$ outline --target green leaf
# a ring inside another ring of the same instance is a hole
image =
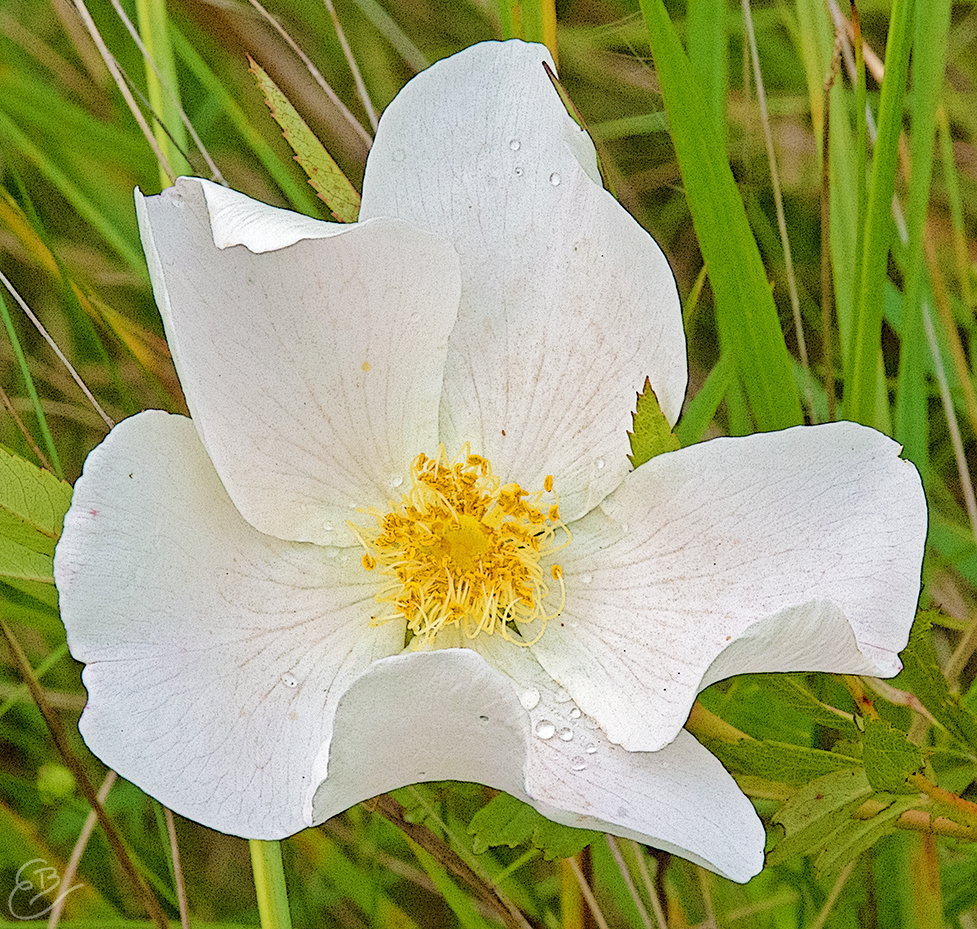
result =
[[[915,788],[907,787],[906,778],[923,768],[924,760],[921,750],[910,742],[906,734],[880,719],[865,719],[865,726],[863,759],[868,780],[875,789],[895,793],[904,793]]]
[[[632,453],[628,456],[635,469],[657,455],[676,450],[680,447],[679,440],[672,431],[666,418],[662,412],[655,393],[651,387],[650,380],[646,377],[643,391],[637,395],[636,411],[632,413],[633,431],[628,433]]]
[[[904,668],[893,682],[894,686],[913,693],[938,723],[959,741],[977,750],[977,715],[963,704],[959,695],[952,694],[933,650],[930,633],[934,621],[938,621],[939,611],[920,611],[914,623],[907,648],[901,654]]]
[[[834,729],[856,738],[859,732],[851,715],[843,713],[818,699],[807,689],[802,676],[791,674],[769,674],[762,677],[763,685],[780,700],[798,712],[820,725]]]
[[[742,773],[793,785],[805,783],[829,773],[852,768],[857,762],[850,757],[794,744],[768,740],[741,739],[735,742],[720,742],[706,745],[726,766]]]
[[[295,152],[295,158],[308,176],[310,184],[340,222],[355,222],[359,214],[360,196],[339,167],[284,94],[267,74],[249,55],[250,71],[264,95],[272,116],[282,129],[284,137]]]
[[[662,0],[640,0],[672,130],[672,137],[692,217],[714,294],[721,349],[733,355],[738,379],[744,385],[757,426],[764,431],[789,427],[802,422],[801,406],[776,308],[760,256],[709,105]]]
[[[869,799],[881,805],[879,811],[862,819],[862,813],[842,822],[822,849],[815,860],[815,869],[819,875],[835,873],[884,836],[895,831],[896,820],[906,811],[918,805],[918,796],[897,798],[891,794],[876,793]]]
[[[49,606],[57,606],[57,594],[54,588],[53,557],[56,541],[60,537],[64,516],[71,502],[72,489],[70,485],[22,458],[0,447],[0,580]]]
[[[70,504],[72,493],[71,486],[26,460],[0,447],[0,536],[34,552],[53,555],[55,544],[60,536],[64,517]]]
[[[572,828],[555,823],[541,815],[531,807],[505,793],[500,793],[474,815],[467,832],[474,837],[474,852],[479,855],[494,846],[505,845],[511,848],[530,842],[537,848],[541,849],[546,859],[571,857],[600,837],[600,833],[590,830]]]
[[[767,865],[774,865],[797,857],[811,855],[816,856],[814,864],[819,875],[837,871],[884,836],[894,831],[896,821],[905,812],[918,804],[919,797],[896,797],[889,793],[873,792],[864,771],[851,770],[826,776],[802,788],[772,817],[772,821],[784,829],[784,836],[767,855]]]
[[[800,856],[818,853],[830,843],[838,829],[851,819],[851,814],[871,796],[873,790],[863,769],[848,768],[822,776],[803,787],[772,817],[772,821],[783,828],[784,835],[767,855],[767,864],[771,865]]]

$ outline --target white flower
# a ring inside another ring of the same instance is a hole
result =
[[[80,725],[88,745],[105,762],[179,813],[226,832],[265,839],[290,834],[383,791],[423,780],[468,779],[508,791],[555,820],[638,838],[743,881],[762,867],[763,825],[724,768],[682,728],[696,694],[708,683],[739,672],[807,669],[892,675],[914,614],[926,521],[918,476],[886,436],[846,423],[710,442],[660,456],[630,473],[627,434],[636,391],[649,375],[669,422],[678,416],[686,385],[685,349],[675,285],[657,245],[601,187],[592,143],[566,113],[542,66],[544,48],[514,42],[481,44],[432,67],[410,83],[384,114],[367,166],[360,223],[340,227],[269,207],[192,178],[136,205],[152,281],[192,419],[149,411],[122,422],[89,457],[67,518],[54,565],[71,652],[84,663],[89,700]]]

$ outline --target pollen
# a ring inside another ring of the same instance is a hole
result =
[[[570,532],[560,519],[552,475],[545,478],[543,490],[529,492],[516,483],[502,483],[485,457],[472,453],[467,444],[453,461],[441,445],[435,458],[420,453],[411,465],[411,486],[398,502],[391,501],[387,513],[374,508],[363,511],[376,523],[371,527],[347,523],[364,547],[363,569],[376,572],[382,585],[375,598],[383,608],[370,620],[373,626],[403,618],[416,647],[433,647],[438,634],[453,628],[470,640],[482,635],[497,635],[520,646],[532,645],[543,634],[547,621],[558,615],[565,607],[566,593],[562,570],[551,558],[570,543]]]

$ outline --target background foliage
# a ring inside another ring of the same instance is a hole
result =
[[[147,913],[176,920],[184,893],[192,925],[257,925],[258,912],[247,844],[171,816],[136,788],[109,776],[76,735],[85,695],[58,618],[49,562],[72,482],[111,422],[151,406],[186,412],[152,299],[135,225],[131,188],[157,193],[171,172],[215,176],[259,199],[329,218],[267,108],[249,68],[248,55],[272,78],[358,190],[375,115],[417,70],[476,41],[516,34],[555,42],[563,85],[597,142],[607,185],[663,246],[678,279],[690,349],[691,387],[677,435],[683,446],[707,437],[840,418],[864,421],[895,436],[922,473],[931,510],[923,605],[901,676],[890,682],[808,675],[742,677],[704,692],[688,726],[733,770],[768,825],[768,868],[747,886],[735,885],[679,859],[602,837],[553,834],[480,786],[425,785],[370,803],[282,843],[294,925],[478,927],[499,922],[545,926],[977,927],[977,612],[977,513],[971,476],[977,430],[974,360],[977,342],[977,7],[972,0],[864,0],[859,7],[863,55],[843,0],[567,0],[558,4],[478,0],[335,0],[341,38],[326,0],[188,0],[6,0],[0,7],[0,270],[41,325],[36,325],[9,289],[0,288],[6,337],[0,344],[0,475],[0,609],[8,640],[0,671],[0,898],[16,889],[18,868],[43,858],[65,879],[62,924],[106,927],[147,925]],[[88,818],[90,791],[100,789],[123,853]],[[355,212],[355,193],[346,187],[329,207],[344,218]],[[92,393],[87,397],[57,354],[61,351]],[[325,164],[307,136],[303,158]],[[2,925],[19,924],[0,902]]]

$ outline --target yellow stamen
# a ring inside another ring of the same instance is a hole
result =
[[[570,543],[570,533],[558,515],[558,497],[548,507],[542,502],[544,493],[552,493],[553,476],[546,477],[543,490],[531,493],[515,483],[502,484],[486,458],[471,453],[467,444],[452,462],[441,445],[435,459],[420,453],[411,465],[411,488],[386,513],[374,508],[365,511],[377,521],[373,529],[347,523],[364,546],[363,567],[387,579],[375,599],[389,608],[371,619],[371,626],[402,618],[421,645],[432,646],[438,633],[453,624],[468,638],[496,634],[519,645],[530,645],[541,637],[547,621],[561,612],[567,599],[561,566],[553,564],[548,573],[559,585],[559,603],[546,606],[551,593],[541,563]],[[520,627],[539,623],[531,640],[523,636]]]

